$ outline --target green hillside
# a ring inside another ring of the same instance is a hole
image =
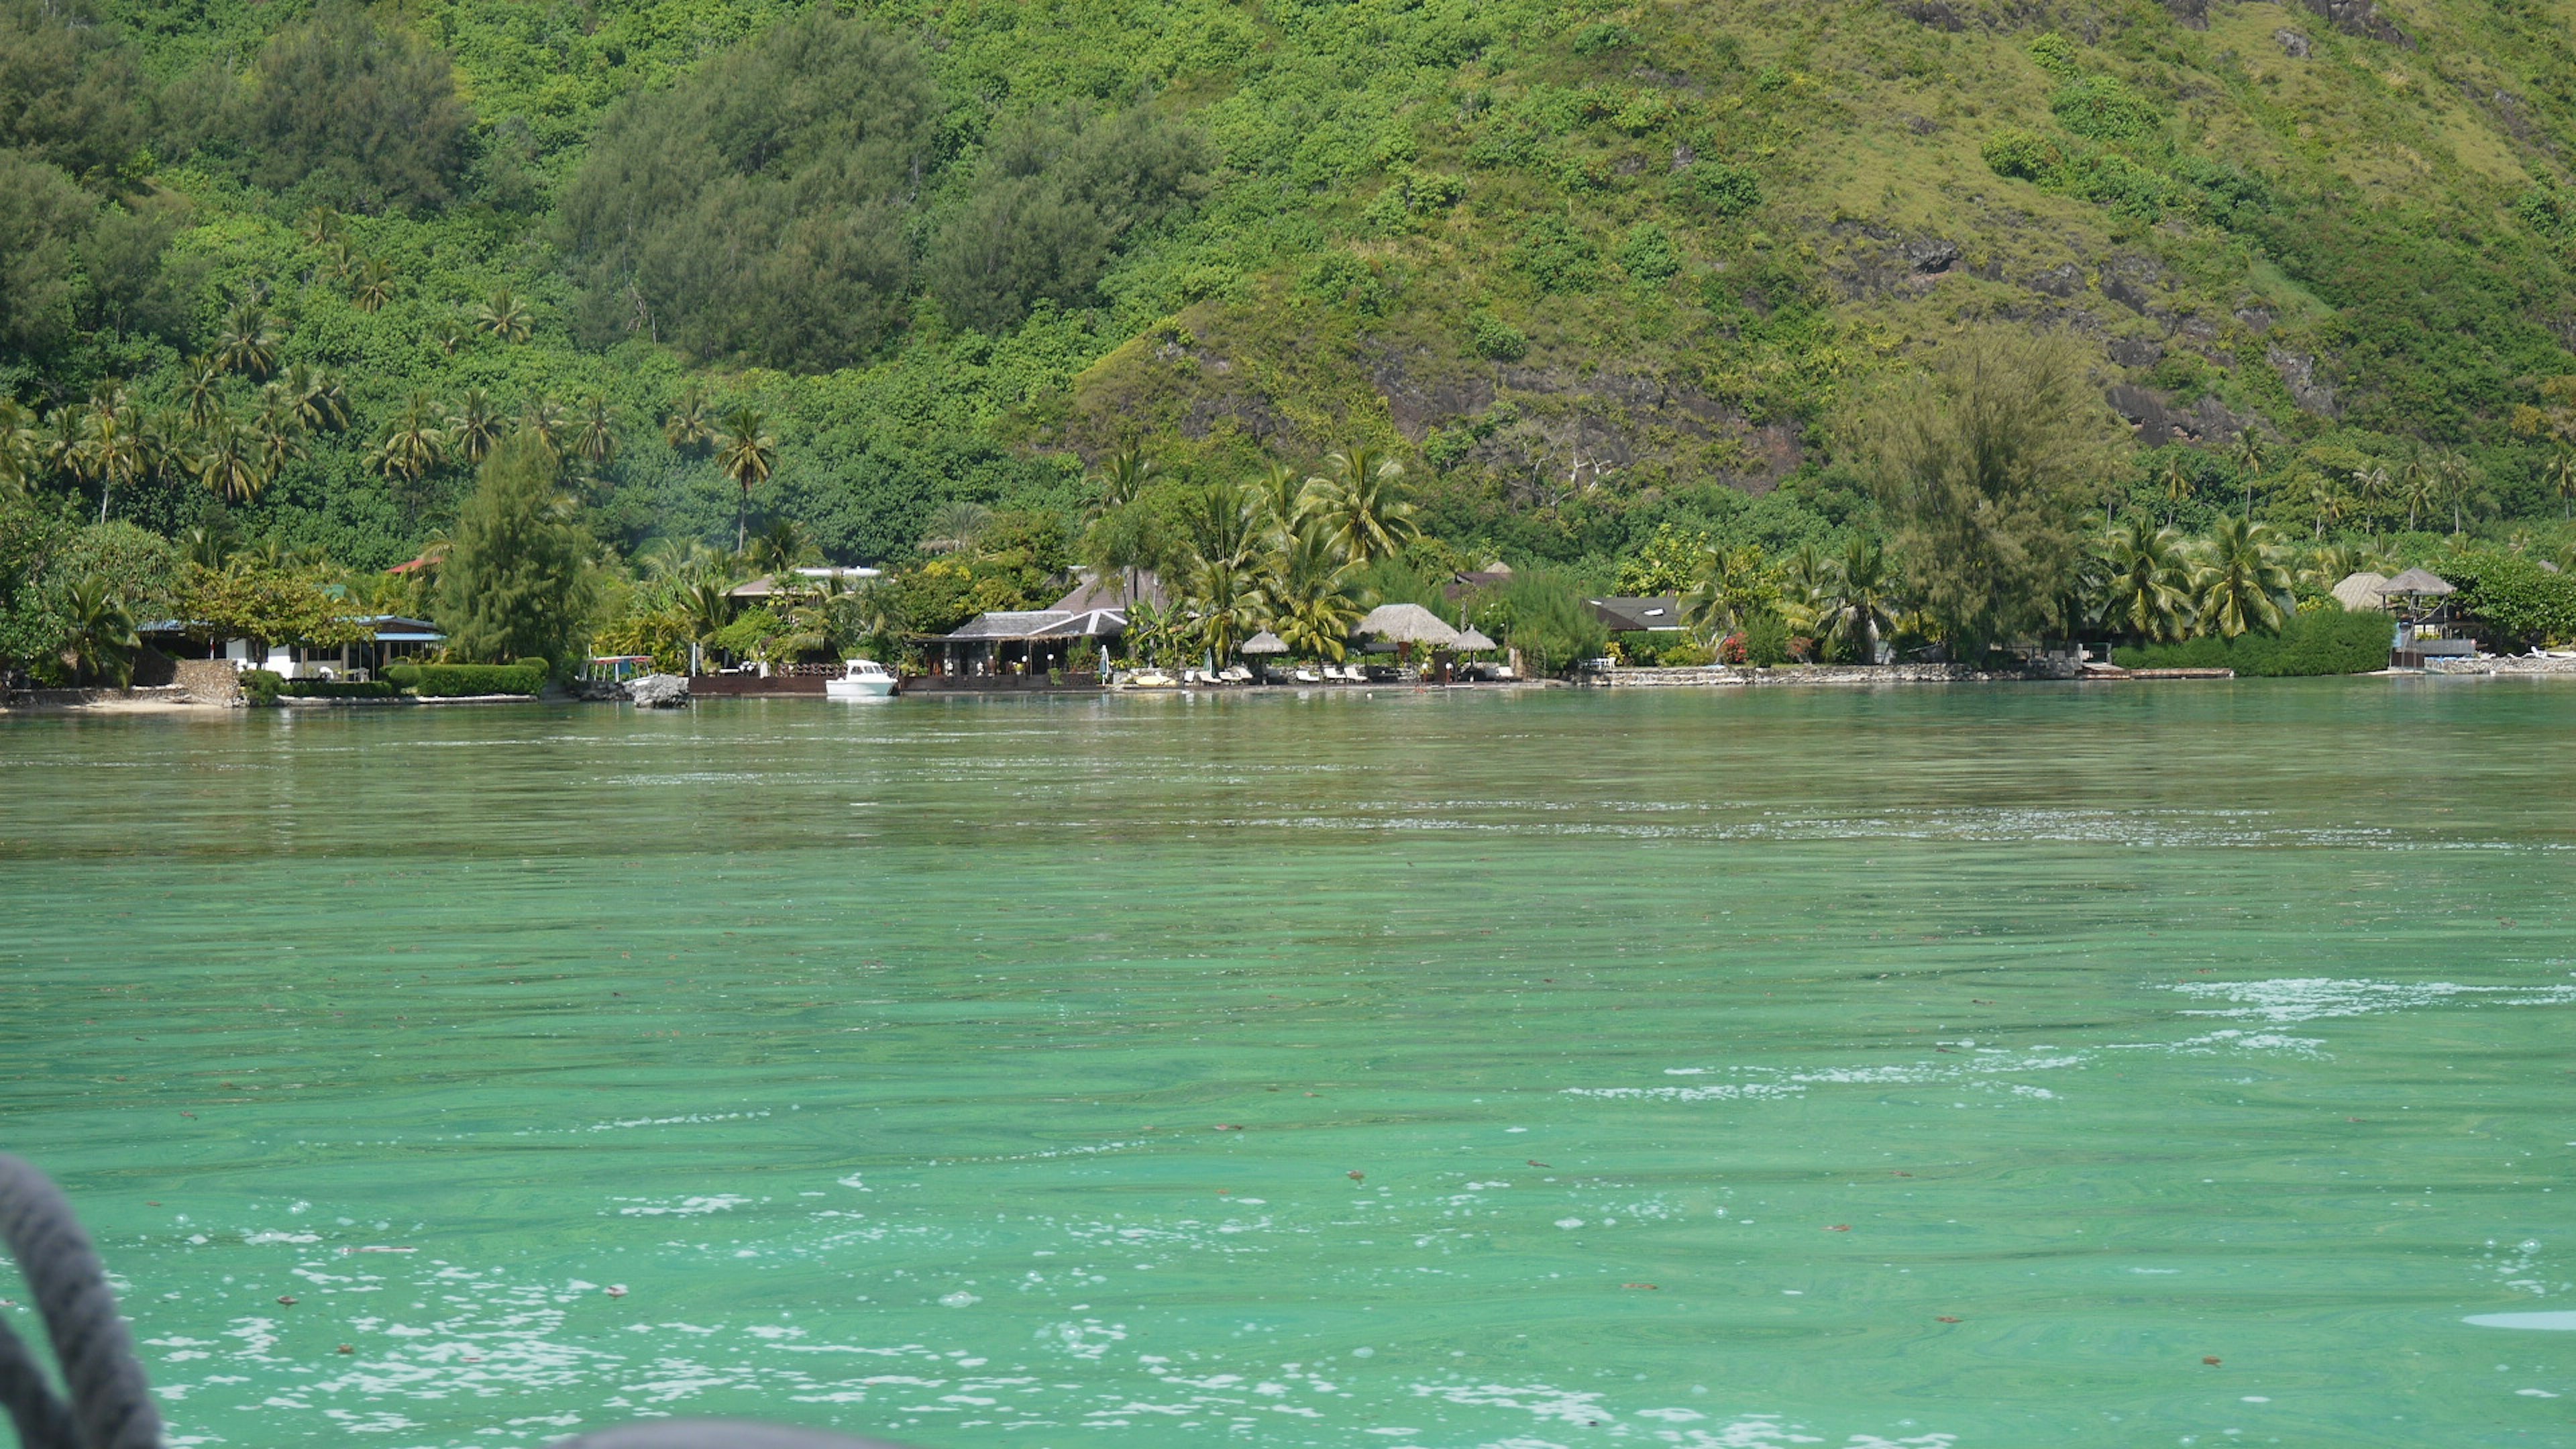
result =
[[[1563,563],[1604,584],[1663,527],[1787,546],[1873,525],[1848,437],[1852,402],[1873,380],[1976,321],[2072,332],[2137,439],[2112,488],[2190,528],[2243,505],[2301,539],[2444,524],[2556,546],[2555,433],[2576,434],[2543,384],[2570,372],[2576,4],[2553,0],[1690,3],[891,3],[832,16],[744,0],[414,3],[365,11],[287,3],[0,0],[0,371],[28,484],[169,535],[207,526],[381,570],[450,528],[474,472],[457,417],[587,434],[576,489],[588,528],[620,556],[663,538],[732,543],[735,488],[671,413],[760,409],[779,447],[752,521],[794,519],[835,562],[904,562],[944,503],[1071,513],[1101,458],[1142,446],[1174,481],[1236,477],[1366,443],[1402,457],[1425,524],[1458,553]],[[144,446],[128,470],[50,466],[85,400],[119,386]],[[2457,458],[2444,499],[2354,483],[2428,448]],[[210,415],[258,462],[222,496],[201,465]],[[416,462],[389,464],[384,442],[408,429]],[[261,427],[301,401],[304,427]]]

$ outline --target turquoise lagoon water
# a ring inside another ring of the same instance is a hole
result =
[[[965,1449],[1006,1445],[1578,1446],[2569,1445],[2575,1435],[2576,1191],[2576,690],[2517,682],[2374,681],[2103,687],[710,704],[676,715],[569,706],[0,723],[0,1137],[74,1191],[118,1279],[181,1444],[513,1446],[651,1414],[752,1414]]]

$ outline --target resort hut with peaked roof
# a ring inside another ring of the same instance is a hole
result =
[[[1447,649],[1456,647],[1461,635],[1424,606],[1410,603],[1380,605],[1364,617],[1352,631],[1353,638],[1365,641],[1382,641],[1402,651],[1416,645]]]
[[[2384,590],[2389,581],[2385,576],[2373,571],[2359,571],[2347,575],[2332,588],[2331,594],[2347,612],[2372,612],[2384,608]]]
[[[2455,586],[2438,576],[2420,567],[2414,567],[2387,581],[2382,590],[2383,595],[2392,598],[2427,598],[2448,596],[2456,592]]]

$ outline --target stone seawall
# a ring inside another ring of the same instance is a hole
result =
[[[1823,665],[1759,668],[1718,665],[1662,668],[1618,668],[1590,676],[1590,680],[1609,687],[1692,687],[1816,685],[1855,685],[2016,682],[2048,678],[2066,678],[2072,675],[1981,670],[1969,666],[1942,664],[1892,664],[1879,666]]]
[[[2422,672],[2461,675],[2547,675],[2576,676],[2576,657],[2479,655],[2471,658],[2427,660]]]
[[[231,661],[224,659],[183,659],[174,661],[174,683],[192,702],[227,707],[244,703],[237,666]]]

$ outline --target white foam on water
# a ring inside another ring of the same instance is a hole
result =
[[[2463,1322],[2474,1326],[2523,1330],[2576,1332],[2576,1310],[2558,1310],[2475,1315],[2464,1318]]]

